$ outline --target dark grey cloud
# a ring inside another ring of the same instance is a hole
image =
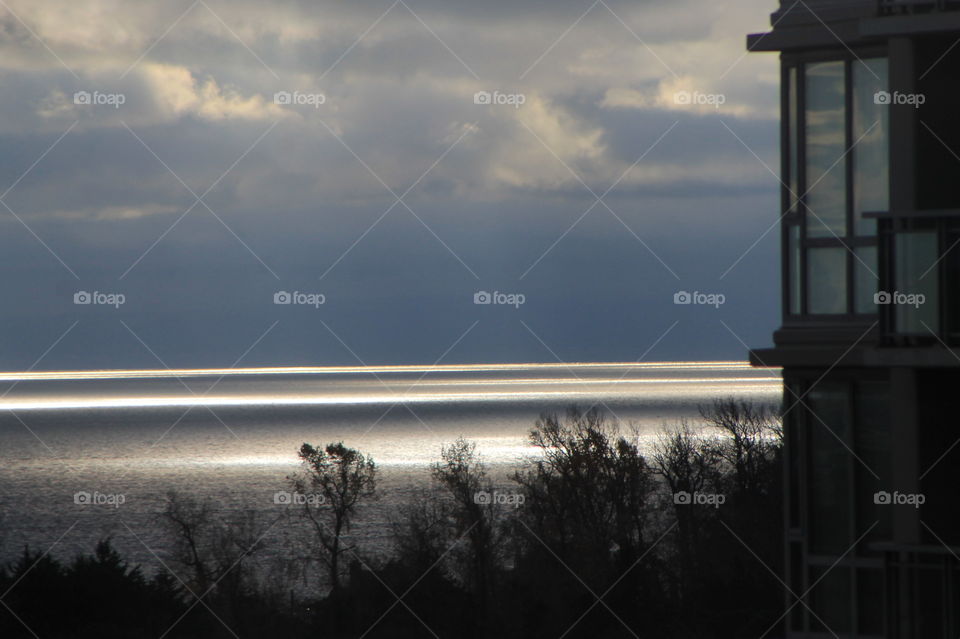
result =
[[[766,344],[777,319],[776,232],[756,242],[777,216],[777,181],[761,163],[777,167],[776,59],[742,55],[743,31],[762,29],[768,7],[759,1],[708,7],[692,2],[607,3],[613,13],[599,5],[557,42],[589,5],[571,2],[490,3],[415,1],[397,5],[357,42],[392,3],[208,3],[189,12],[158,42],[190,3],[149,3],[106,10],[106,3],[9,3],[12,10],[62,59],[69,71],[8,12],[1,13],[4,92],[0,98],[0,192],[16,183],[4,200],[22,221],[0,207],[0,296],[5,300],[0,368],[26,368],[76,321],[76,327],[39,363],[40,368],[163,367],[131,330],[168,366],[230,366],[270,325],[277,324],[243,364],[431,363],[473,326],[445,362],[633,360],[676,324],[646,359],[743,358],[745,349],[720,320],[751,346]],[[719,308],[673,305],[673,294],[681,290],[723,293],[727,302]],[[517,309],[473,304],[476,290],[523,293],[527,302]],[[127,302],[117,309],[73,304],[78,290],[124,293]],[[324,293],[327,302],[318,308],[272,304],[278,290]],[[319,107],[274,105],[274,91],[321,92],[327,101]],[[73,93],[82,90],[124,94],[121,107],[73,104]],[[522,107],[474,104],[477,90],[523,94]],[[724,96],[719,110],[676,104],[678,91]],[[600,205],[590,191],[600,195],[619,180]]]

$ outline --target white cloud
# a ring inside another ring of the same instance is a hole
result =
[[[194,115],[205,120],[216,121],[228,119],[259,120],[276,119],[287,116],[289,112],[258,94],[244,96],[236,88],[228,87],[221,88],[211,76],[200,82],[189,69],[181,66],[153,63],[147,63],[142,66],[140,74],[148,88],[150,96],[162,114],[172,119],[188,115]]]
[[[239,166],[235,178],[242,182],[247,170],[257,176],[251,182],[272,188],[271,171],[311,189],[304,197],[331,196],[330,204],[382,196],[383,188],[350,156],[333,165],[345,153],[323,124],[328,126],[392,185],[412,182],[472,122],[478,128],[428,176],[478,198],[508,197],[517,189],[547,192],[582,188],[563,162],[596,188],[613,182],[663,129],[638,137],[637,148],[623,149],[616,143],[630,136],[651,111],[691,116],[771,119],[776,116],[776,60],[771,56],[744,56],[744,31],[762,29],[767,15],[765,0],[713,6],[683,20],[675,19],[695,5],[691,0],[637,4],[610,3],[616,18],[599,5],[525,76],[521,75],[583,11],[572,2],[558,2],[545,12],[498,4],[495,11],[426,1],[414,9],[482,78],[479,82],[415,18],[398,6],[347,52],[381,12],[360,5],[308,6],[293,3],[267,6],[245,0],[224,4],[208,1],[227,26],[201,4],[184,14],[190,3],[130,3],[117,0],[45,1],[7,0],[12,8],[81,78],[77,81],[10,15],[0,17],[12,38],[0,44],[0,65],[35,95],[12,94],[8,103],[0,98],[0,120],[9,131],[55,134],[77,119],[77,134],[94,127],[159,126],[158,136],[176,135],[177,128],[211,122],[242,149],[262,131],[264,121],[286,120],[259,149],[272,162]],[[624,179],[624,185],[674,182],[695,166],[698,178],[728,183],[745,174],[742,165],[716,163],[709,147],[730,135],[716,122],[717,138],[705,141],[702,161],[655,153]],[[521,108],[475,109],[470,97],[476,90],[521,91],[528,98]],[[272,103],[275,91],[296,89],[323,92],[329,99],[322,109],[289,109]],[[74,90],[95,88],[126,93],[123,108],[81,108],[71,102]],[[677,103],[679,92],[724,95],[723,105]],[[209,163],[228,167],[236,158],[203,151]],[[320,75],[344,53],[333,73]],[[149,48],[145,57],[122,79],[122,75]],[[256,56],[281,77],[275,79]],[[187,136],[179,144],[201,143]]]
[[[489,177],[507,186],[540,189],[555,188],[578,183],[576,177],[564,165],[576,172],[578,163],[585,162],[595,165],[602,160],[605,148],[601,141],[603,130],[578,121],[574,116],[536,94],[526,96],[527,102],[518,110],[500,107],[504,119],[516,120],[501,129],[497,146],[489,165]]]

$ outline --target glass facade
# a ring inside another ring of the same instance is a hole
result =
[[[854,633],[858,636],[872,636],[882,627],[884,616],[884,557],[870,547],[871,542],[891,539],[891,507],[876,502],[875,494],[892,486],[892,428],[889,381],[866,379],[868,372],[849,371],[845,376],[827,378],[785,379],[791,391],[802,397],[788,414],[786,440],[789,447],[786,472],[791,492],[788,507],[790,584],[804,581],[799,592],[810,590],[808,602],[813,613],[800,606],[790,616],[789,627],[797,632]],[[870,531],[854,549],[853,544]]]
[[[808,513],[810,548],[811,553],[841,555],[851,544],[851,524],[850,495],[842,488],[849,485],[848,468],[849,453],[845,444],[849,437],[849,420],[847,406],[847,391],[843,386],[823,383],[809,394],[810,417],[808,424],[810,458],[809,463],[810,472]]]
[[[938,291],[939,287],[938,269],[935,267],[939,259],[937,232],[931,231],[900,232],[895,235],[895,291],[890,294],[898,296],[895,301],[895,329],[897,333],[926,335],[939,333]]]
[[[812,603],[811,607],[816,615],[811,615],[810,624],[811,631],[822,633],[845,633],[850,631],[852,626],[850,605],[851,597],[851,590],[850,569],[845,567],[833,567],[826,566],[811,568],[811,583],[816,583],[812,592]]]
[[[808,237],[841,237],[846,235],[846,188],[845,171],[846,151],[845,118],[845,63],[840,61],[806,65],[804,70],[805,86],[804,122],[806,189],[806,233]]]
[[[855,313],[866,314],[876,312],[875,294],[877,293],[878,285],[877,274],[879,270],[878,265],[878,251],[876,246],[864,246],[854,249],[854,263]]]
[[[788,227],[788,259],[787,263],[788,273],[788,313],[793,314],[801,313],[802,297],[802,272],[800,227],[795,224]]]
[[[840,247],[815,247],[807,249],[807,306],[809,314],[844,314],[847,309],[846,273],[847,249]]]
[[[889,210],[889,108],[875,98],[887,89],[888,66],[886,58],[873,58],[851,66],[853,79],[852,128],[853,147],[851,153],[853,160],[853,201],[855,234],[861,236],[876,236],[876,221],[862,216],[867,212],[883,212]]]
[[[960,567],[953,487],[958,476],[955,418],[956,355],[946,350],[960,344],[960,296],[950,295],[960,280],[960,193],[955,180],[960,133],[956,120],[960,97],[954,86],[960,62],[954,30],[900,33],[884,42],[880,34],[829,38],[802,46],[803,33],[790,27],[773,31],[791,35],[769,49],[781,51],[781,84],[783,324],[771,349],[757,352],[757,361],[783,366],[788,410],[784,420],[786,502],[785,580],[793,594],[807,593],[785,618],[786,637],[931,638],[960,637]],[[951,3],[906,3],[931,10]],[[924,15],[924,20],[939,26],[937,15]],[[925,502],[902,501],[924,495]]]
[[[789,211],[795,211],[799,200],[799,181],[798,176],[799,158],[798,135],[799,128],[798,123],[798,108],[799,104],[798,89],[798,67],[790,67],[788,71],[788,102],[786,118],[788,125],[788,147],[786,155],[788,160],[787,170],[789,191]]]
[[[785,311],[786,315],[869,316],[878,313],[873,294],[878,293],[877,222],[864,214],[888,210],[889,206],[889,104],[877,96],[888,89],[887,58],[877,57],[797,63],[786,66],[785,141],[785,185],[787,206],[785,272]]]

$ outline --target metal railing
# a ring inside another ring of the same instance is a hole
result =
[[[878,293],[874,300],[878,305],[880,341],[888,345],[926,345],[945,343],[950,346],[960,346],[960,298],[956,289],[960,272],[960,251],[954,252],[960,246],[960,210],[921,210],[869,213],[878,220]]]
[[[960,633],[960,562],[957,554],[958,550],[944,547],[888,545],[884,543],[886,581],[887,615],[886,625],[890,639],[956,639]]]

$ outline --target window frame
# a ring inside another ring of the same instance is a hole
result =
[[[853,253],[863,247],[875,247],[879,259],[880,231],[871,236],[856,236],[854,204],[854,177],[855,165],[853,143],[854,98],[852,65],[870,58],[889,58],[887,46],[871,46],[855,50],[831,49],[812,52],[782,53],[781,58],[781,174],[783,178],[781,186],[781,269],[781,306],[784,323],[794,322],[857,325],[867,324],[877,319],[878,312],[858,313],[856,309],[857,297],[856,280],[859,263]],[[839,237],[808,237],[806,205],[806,125],[805,121],[806,87],[805,69],[808,64],[833,61],[844,63],[844,142],[846,159],[844,168],[846,233]],[[810,313],[808,289],[808,249],[821,247],[844,248],[846,299],[844,313]],[[794,313],[790,302],[797,292],[793,286],[794,274],[790,235],[793,226],[799,231],[799,308]],[[791,109],[791,68],[796,72],[796,109]],[[791,146],[791,125],[796,121],[796,150]],[[796,182],[798,200],[795,207],[789,185]]]
[[[897,322],[895,305],[880,306],[880,318],[881,331],[885,343],[900,346],[927,346],[935,344],[940,340],[952,345],[960,343],[960,304],[951,305],[951,289],[960,278],[957,274],[957,257],[954,253],[955,244],[960,243],[960,216],[950,211],[948,215],[934,215],[899,218],[887,216],[878,217],[879,236],[881,241],[880,255],[884,256],[881,266],[880,277],[887,290],[897,290],[900,283],[896,281],[896,266],[901,258],[897,250],[896,241],[899,236],[912,233],[933,233],[936,237],[938,260],[930,270],[937,275],[935,299],[927,301],[936,305],[936,325],[932,334],[929,330],[908,331]]]
[[[799,592],[806,592],[813,584],[812,571],[833,566],[849,569],[851,636],[874,636],[855,634],[860,632],[859,605],[861,570],[884,570],[884,555],[868,548],[864,539],[857,548],[838,561],[838,555],[814,552],[811,543],[811,520],[813,516],[810,492],[814,449],[811,444],[811,429],[820,422],[812,415],[807,394],[824,383],[842,391],[844,398],[844,413],[849,424],[842,441],[845,447],[860,455],[855,434],[862,418],[856,401],[865,385],[878,383],[890,386],[893,382],[885,372],[873,369],[855,369],[835,370],[825,379],[820,370],[793,370],[783,381],[797,396],[785,390],[784,404],[789,412],[786,416],[796,433],[786,442],[799,448],[796,456],[789,453],[784,455],[785,466],[793,461],[799,464],[800,494],[788,497],[797,500],[799,521],[787,528],[785,565],[788,566],[787,582],[803,588]],[[863,533],[863,522],[856,507],[857,494],[861,486],[855,466],[860,463],[848,453],[844,469],[848,482],[843,488],[850,512],[847,534],[850,544]],[[831,636],[814,633],[815,624],[804,606],[797,606],[791,611],[787,627],[789,636]],[[791,552],[799,552],[800,574],[795,574],[797,558],[791,556]],[[811,606],[814,602],[810,591],[806,600]],[[794,601],[788,594],[788,606]],[[791,469],[785,468],[785,476]]]
[[[858,521],[859,511],[854,507],[861,481],[856,469],[861,462],[848,451],[859,455],[863,452],[858,445],[856,433],[863,419],[857,402],[866,387],[875,384],[886,385],[889,389],[893,382],[885,372],[870,369],[848,369],[841,371],[835,371],[827,378],[815,375],[816,371],[800,375],[794,374],[789,377],[790,388],[799,393],[799,397],[785,396],[785,405],[790,412],[787,417],[796,431],[789,443],[799,446],[798,456],[784,455],[785,463],[798,462],[801,495],[789,497],[798,500],[799,521],[787,529],[805,541],[805,554],[822,562],[831,562],[836,558],[833,554],[813,552],[810,543],[810,523],[812,518],[810,492],[813,470],[812,466],[814,451],[811,441],[811,428],[822,425],[813,413],[808,394],[822,385],[841,390],[844,398],[844,415],[849,425],[841,441],[848,452],[844,472],[847,477],[846,498],[851,516],[848,525],[847,537],[850,544],[863,533],[863,522]],[[874,552],[853,553],[852,556],[876,557]],[[892,419],[886,426],[892,429]]]

